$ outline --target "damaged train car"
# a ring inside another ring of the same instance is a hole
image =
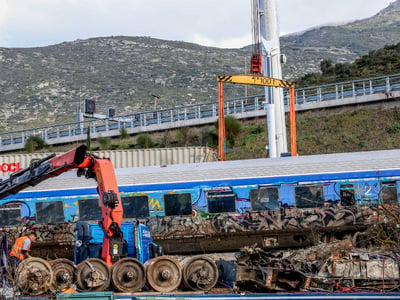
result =
[[[384,211],[398,212],[400,177],[400,150],[381,151],[289,157],[150,167],[115,169],[123,210],[123,223],[142,223],[148,227],[155,242],[163,247],[165,253],[171,255],[185,255],[235,252],[254,244],[263,251],[297,249],[343,239],[350,239],[354,246],[364,246],[372,242],[367,232],[380,224],[397,222]],[[73,258],[76,252],[76,235],[83,235],[84,226],[76,226],[77,222],[96,223],[102,215],[95,183],[77,178],[74,174],[66,173],[33,187],[2,199],[0,209],[0,227],[14,237],[28,229],[36,231],[40,236],[32,249],[34,255],[49,258]],[[271,282],[278,284],[272,290],[300,290],[313,285],[309,275],[291,266],[292,259],[288,265],[269,265]],[[238,262],[233,262],[237,266],[235,278],[237,287],[243,287],[240,278],[257,278],[256,272],[247,273]],[[294,282],[289,280],[296,270],[296,274]],[[321,274],[311,272],[313,278]],[[336,261],[334,266],[343,266]],[[376,237],[383,232],[378,230]],[[331,270],[326,266],[325,272]]]
[[[270,248],[303,247],[319,240],[328,241],[334,237],[339,238],[349,234],[358,234],[382,218],[378,210],[380,206],[390,207],[398,205],[398,194],[400,183],[400,150],[381,151],[277,158],[152,167],[115,169],[124,212],[123,218],[124,222],[140,221],[150,228],[153,238],[162,245],[166,253],[173,254],[238,251],[242,246],[257,244],[262,247]],[[47,227],[41,237],[43,241],[58,240],[68,240],[68,235],[74,236],[74,221],[96,222],[102,215],[94,182],[79,179],[73,174],[66,173],[51,179],[36,186],[1,200],[0,215],[0,227],[11,228],[23,224]]]

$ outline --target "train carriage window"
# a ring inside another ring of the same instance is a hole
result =
[[[301,186],[295,187],[295,195],[296,207],[299,208],[312,208],[323,207],[324,204],[323,187],[322,185],[316,185],[310,186],[312,185],[308,186]]]
[[[166,216],[181,215],[191,215],[192,213],[192,205],[191,194],[189,193],[182,193],[178,194],[164,194],[165,214]]]
[[[1,227],[6,226],[11,226],[21,224],[21,209],[20,205],[12,204],[5,204],[0,207],[0,225]]]
[[[48,224],[57,223],[61,223],[65,222],[63,206],[63,202],[61,201],[47,201],[45,202],[38,202],[35,204],[36,208],[36,222],[40,224],[45,224],[50,223]]]
[[[340,204],[343,206],[348,206],[355,205],[355,194],[354,185],[352,184],[340,184],[339,188],[340,194]]]
[[[250,195],[251,207],[253,211],[268,210],[279,210],[280,208],[279,195],[279,189],[277,188],[262,188],[258,189],[253,189],[250,191]]]
[[[102,213],[101,208],[99,204],[99,199],[97,198],[90,198],[92,199],[88,199],[80,200],[78,201],[79,211],[79,219],[82,221],[90,221],[97,220],[95,221],[101,220],[102,216]]]
[[[208,193],[207,191],[207,195],[208,213],[213,213],[236,212],[236,208],[235,204],[236,198],[236,194],[231,191],[209,191]]]
[[[133,196],[121,197],[121,199],[123,207],[123,218],[144,218],[149,217],[149,204],[148,199],[149,197],[145,195],[141,196]]]
[[[397,186],[396,181],[388,181],[384,182],[381,182],[380,202],[380,203],[385,204],[396,204],[398,203],[397,194]]]

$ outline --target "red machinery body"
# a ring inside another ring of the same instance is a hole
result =
[[[102,211],[102,219],[99,223],[105,232],[104,237],[102,251],[102,258],[108,266],[120,258],[120,250],[121,250],[118,244],[111,242],[112,237],[122,235],[121,231],[120,231],[123,213],[123,210],[117,184],[114,168],[110,160],[96,158],[92,156],[87,156],[83,163],[78,166],[80,168],[87,168],[86,174],[94,174],[96,178],[98,185],[97,189],[99,194]]]

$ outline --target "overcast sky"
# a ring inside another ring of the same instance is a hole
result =
[[[193,42],[202,45],[229,48],[238,48],[251,43],[251,0],[245,0],[0,0],[0,47],[24,47],[45,46],[78,39],[123,35],[128,36],[149,36],[155,38]],[[301,31],[321,24],[346,22],[369,17],[386,7],[395,0],[276,0],[278,4],[279,24],[281,35]]]

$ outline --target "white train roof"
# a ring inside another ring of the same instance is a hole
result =
[[[128,168],[115,169],[118,183],[119,186],[196,181],[265,177],[331,173],[338,173],[359,171],[386,170],[400,169],[400,150],[384,150],[382,151],[359,152],[332,154],[313,155],[294,157],[271,158],[217,162],[198,163],[175,165]],[[76,171],[70,171],[57,177],[49,179],[33,187],[29,188],[23,191],[55,190],[60,189],[70,189],[96,187],[95,180],[76,176]]]

